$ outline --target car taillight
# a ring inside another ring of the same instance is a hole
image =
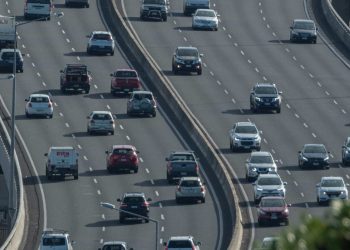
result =
[[[192,250],[196,250],[196,248],[193,244],[192,246]]]
[[[127,204],[123,203],[120,205],[120,208],[124,208],[127,207]]]
[[[137,158],[134,154],[131,158],[131,160],[134,164],[135,163],[137,162]]]
[[[172,169],[172,165],[170,163],[168,166],[168,170],[171,171]]]
[[[196,172],[199,172],[199,167],[200,166],[196,165]]]
[[[114,161],[118,160],[119,156],[117,155],[112,155],[111,157],[112,161]]]
[[[168,250],[168,247],[166,245],[165,250]]]
[[[147,202],[145,202],[140,205],[143,207],[148,207],[149,205],[149,203]]]
[[[203,186],[201,188],[201,192],[205,192],[203,191],[205,190]]]

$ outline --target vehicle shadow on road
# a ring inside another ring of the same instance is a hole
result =
[[[38,116],[40,115],[28,117],[24,114],[21,115],[16,115],[15,118],[16,116],[16,120],[48,120],[48,117],[46,116]]]
[[[161,206],[159,205],[161,202],[162,207],[182,206],[186,206],[197,205],[201,203],[195,201],[191,202],[192,201],[186,201],[179,203],[176,202],[175,197],[174,198],[174,199],[161,200],[156,202],[151,203],[150,206],[153,207],[157,207]]]
[[[39,183],[38,179],[39,178],[41,184],[47,184],[70,181],[77,181],[71,176],[67,176],[64,178],[58,175],[57,176],[53,176],[51,180],[48,180],[46,176],[47,175],[40,175],[39,174],[38,178],[36,176],[32,176],[24,177],[23,180],[23,185],[28,185],[26,186],[33,185],[38,185]]]
[[[135,186],[160,186],[158,187],[165,186],[171,186],[167,183],[169,182],[165,179],[154,179],[153,182],[154,180],[153,185],[150,180],[147,180],[139,182],[134,183]]]
[[[84,51],[75,51],[73,52],[64,53],[64,56],[71,56],[78,57],[76,56],[83,57],[91,57],[96,55],[91,55],[86,53],[88,52]]]
[[[114,175],[116,174],[111,174],[106,170],[108,169],[94,169],[91,171],[86,171],[82,173],[79,174],[79,176],[107,176]]]
[[[92,136],[90,135],[85,131],[81,131],[79,132],[75,132],[69,133],[62,135],[65,137],[73,137],[74,134],[74,137],[85,137]],[[102,133],[101,135],[103,135]]]
[[[114,97],[110,92],[102,92],[100,93],[95,93],[89,94],[85,94],[84,97],[94,99],[102,99],[101,96],[102,94],[104,100],[105,99],[116,99],[115,95]]]
[[[223,114],[238,115],[251,115],[255,113],[252,113],[250,109],[243,108],[241,109],[230,109],[222,111]]]
[[[170,13],[172,13],[172,16],[176,17],[180,17],[191,18],[191,16],[185,16],[183,12],[174,12],[176,11]]]
[[[59,89],[46,89],[48,90],[44,90],[36,91],[35,94],[47,94],[53,96],[65,96],[76,95],[82,93],[79,91],[69,91],[65,93],[61,93],[63,92]]]
[[[101,227],[99,228],[106,227],[111,227],[122,226],[124,225],[120,223],[118,219],[113,219],[115,220],[107,220],[99,221],[92,223],[87,224],[84,226],[89,227]]]
[[[282,39],[280,40],[276,39],[274,40],[270,40],[267,42],[279,44],[281,43],[284,44],[290,44],[291,43],[290,40]]]
[[[190,31],[202,31],[204,30],[194,29],[190,26],[179,26],[172,28],[175,30]]]

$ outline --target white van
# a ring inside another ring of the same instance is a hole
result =
[[[187,16],[192,14],[198,9],[209,9],[210,7],[210,0],[183,0],[183,9],[184,15],[188,15]]]
[[[36,18],[45,18],[45,16],[47,20],[50,20],[52,10],[53,6],[52,0],[27,0],[25,1],[24,12],[24,17],[25,19]]]
[[[47,156],[46,169],[46,177],[50,180],[54,175],[58,175],[64,178],[66,174],[67,175],[73,175],[74,179],[78,179],[78,154],[74,148],[70,146],[61,147],[53,146],[49,148],[49,152],[44,154]]]

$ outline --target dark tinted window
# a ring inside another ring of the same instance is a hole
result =
[[[109,35],[111,34],[94,34],[92,38],[92,39],[101,40],[112,40],[111,36]]]
[[[123,202],[126,203],[143,203],[145,201],[144,197],[140,196],[127,196],[126,198],[125,196]]]
[[[261,206],[264,207],[281,207],[285,206],[285,201],[281,199],[263,199],[261,202]]]
[[[44,238],[43,241],[43,245],[46,246],[62,246],[66,245],[66,242],[64,237],[52,237],[50,238]]]
[[[134,99],[139,100],[146,99],[153,100],[153,99],[151,94],[135,94],[133,97]]]
[[[69,74],[86,74],[87,72],[87,67],[85,66],[70,66],[66,68],[66,73]]]
[[[272,157],[270,156],[252,156],[250,160],[250,163],[273,163]]]
[[[315,28],[315,25],[313,23],[309,22],[297,22],[294,24],[294,28],[297,29],[312,30],[316,29]]]
[[[342,180],[338,179],[327,179],[329,180],[324,180],[321,185],[323,187],[344,187],[344,184]]]
[[[2,57],[3,60],[13,60],[14,56],[12,55],[15,53],[11,52],[3,52]],[[16,60],[20,60],[21,59],[21,55],[20,57],[19,52],[16,52]]]
[[[258,94],[277,94],[277,92],[276,88],[272,87],[262,86],[261,87],[257,87],[255,90],[255,93]]]
[[[163,0],[144,0],[144,4],[153,4],[164,5],[165,3],[165,1]]]
[[[188,154],[175,154],[171,156],[171,160],[174,161],[178,160],[179,161],[193,161],[195,160],[193,156],[194,155]]]
[[[41,103],[45,103],[49,102],[49,98],[45,97],[32,97],[30,101],[32,102]]]
[[[196,180],[185,180],[187,181],[182,181],[180,185],[180,186],[185,187],[199,187],[200,185],[200,183]]]
[[[112,120],[112,117],[108,114],[94,114],[93,117],[94,120]]]
[[[132,154],[133,152],[133,150],[129,148],[122,148],[118,149],[114,149],[113,151],[113,154],[124,155],[128,154]]]
[[[260,178],[258,181],[258,185],[281,185],[281,180],[278,178]]]
[[[316,146],[307,146],[304,148],[304,152],[307,153],[324,153],[324,154],[326,153],[326,149],[322,146],[314,145]]]
[[[251,126],[247,125],[249,126],[237,126],[235,132],[236,133],[244,133],[253,134],[257,133],[257,130],[255,126]]]
[[[178,49],[177,51],[177,55],[180,56],[185,56],[198,57],[198,51],[195,49]]]
[[[126,250],[124,247],[124,246],[117,244],[119,245],[108,245],[103,247],[102,250]]]
[[[116,77],[137,77],[137,73],[134,71],[117,71],[115,74]]]
[[[191,241],[187,240],[173,240],[169,242],[168,247],[169,248],[192,248],[192,244]]]
[[[47,4],[51,4],[51,0],[29,0],[25,1],[28,3],[32,3]]]

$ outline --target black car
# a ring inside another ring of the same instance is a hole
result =
[[[293,42],[307,42],[316,43],[317,41],[317,28],[314,22],[315,21],[303,19],[294,19],[290,28],[290,41]]]
[[[149,221],[149,207],[150,207],[148,202],[152,200],[150,198],[146,199],[144,193],[136,192],[129,192],[124,194],[122,199],[117,199],[118,202],[121,202],[119,209],[119,217],[120,223],[124,223],[126,219],[131,218],[135,219],[144,220],[147,224]]]
[[[14,49],[5,48],[1,50],[0,55],[0,71],[3,72],[13,72],[14,56]],[[23,67],[24,61],[22,55],[23,55],[20,50],[16,49],[16,72],[23,72]]]
[[[298,152],[298,164],[300,168],[311,167],[320,167],[329,168],[329,153],[326,149],[326,147],[322,144],[305,144],[302,150]]]
[[[202,73],[202,62],[201,58],[203,55],[199,53],[197,48],[193,47],[177,47],[173,56],[172,63],[172,70],[174,74],[176,74],[180,72],[195,72],[199,75],[203,74]]]
[[[250,107],[251,111],[255,113],[255,112],[263,110],[274,110],[278,113],[282,112],[281,111],[281,96],[282,92],[279,92],[276,87],[275,84],[267,83],[257,83],[253,88],[250,94]]]

